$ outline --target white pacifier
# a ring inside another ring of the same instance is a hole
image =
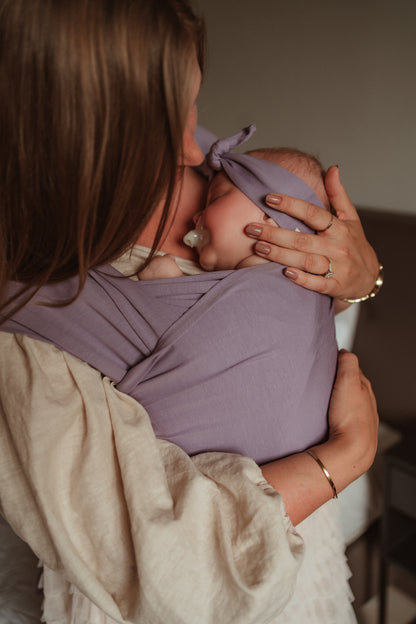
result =
[[[195,229],[190,231],[183,237],[183,241],[187,246],[192,248],[196,247],[198,248],[202,247],[208,243],[210,239],[209,233],[207,230],[200,228],[202,229]]]

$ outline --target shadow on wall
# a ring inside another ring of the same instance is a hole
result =
[[[380,261],[384,267],[384,286],[376,298],[361,305],[356,337],[353,349],[359,358],[362,370],[370,379],[376,396],[381,419],[391,424],[411,428],[416,427],[416,233],[416,215],[401,214],[361,209],[359,213],[368,239],[375,249]]]

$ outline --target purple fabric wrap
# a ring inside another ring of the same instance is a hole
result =
[[[206,158],[207,163],[211,170],[224,171],[234,184],[262,210],[277,222],[280,227],[310,233],[314,231],[299,220],[268,206],[265,202],[265,196],[271,192],[276,192],[307,201],[321,207],[325,208],[313,189],[299,177],[273,162],[244,154],[232,154],[231,150],[241,145],[253,135],[256,129],[254,123],[232,136],[220,139],[213,143]],[[205,150],[211,137],[198,129],[196,135],[197,141]]]
[[[331,299],[295,286],[283,276],[281,265],[270,264],[233,271],[224,271],[180,278],[135,282],[123,277],[110,266],[89,273],[85,289],[72,305],[56,308],[28,304],[1,328],[6,331],[25,334],[53,344],[85,361],[112,379],[120,390],[134,397],[147,409],[157,436],[174,442],[190,454],[213,450],[242,453],[261,463],[301,450],[322,440],[327,430],[327,409],[335,372],[337,355]],[[42,288],[33,301],[59,301],[75,292],[76,279]]]

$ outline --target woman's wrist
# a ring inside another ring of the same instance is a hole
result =
[[[365,472],[369,469],[374,459],[374,454],[369,445],[362,446],[356,438],[350,439],[344,435],[309,449],[318,457],[330,474],[335,486],[337,493],[341,491]]]
[[[371,298],[373,298],[377,295],[381,288],[383,284],[384,278],[384,270],[383,265],[379,263],[378,266],[378,273],[373,285],[372,289],[362,296],[354,298],[343,298],[340,300],[349,304],[358,303],[366,301]]]
[[[332,440],[307,450],[261,466],[264,477],[269,483],[283,498],[286,510],[294,525],[298,524],[324,503],[334,498],[334,493],[338,493],[359,476],[359,468],[354,463],[354,458],[349,445],[344,442],[343,436],[338,440]],[[329,479],[320,465],[321,463],[329,475]]]
[[[323,504],[332,498],[332,489],[326,481],[316,461],[305,452],[301,452],[269,463],[261,467],[264,477],[268,482],[281,496],[284,502],[286,511],[293,524],[296,525],[307,517]]]
[[[367,470],[372,462],[372,455],[359,449],[354,441],[348,441],[344,435],[300,453],[272,462],[261,467],[264,477],[268,482],[283,498],[286,510],[294,525],[298,524],[324,503],[331,499]],[[322,464],[329,476],[326,475],[320,464]],[[319,458],[319,463],[311,454]]]
[[[305,452],[312,457],[316,461],[332,490],[333,494],[332,498],[338,498],[338,494],[336,486],[333,479],[331,475],[326,467],[313,450],[312,449]]]

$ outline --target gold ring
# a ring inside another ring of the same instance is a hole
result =
[[[329,224],[323,229],[321,230],[317,230],[318,233],[324,232],[328,230],[333,224],[334,220],[334,215],[335,214],[331,213],[331,216]]]
[[[323,277],[327,278],[325,279],[329,279],[333,277],[334,277],[334,273],[332,270],[332,266],[331,262],[329,258],[327,258],[329,264],[329,268],[327,272]]]

